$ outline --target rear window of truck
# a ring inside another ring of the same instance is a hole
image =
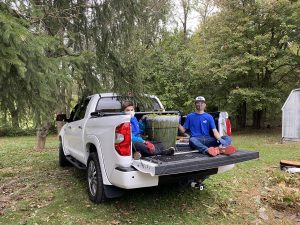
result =
[[[129,100],[134,102],[135,108],[137,112],[158,111],[162,110],[159,104],[155,98],[148,97],[144,97],[139,99],[132,97],[127,97],[116,96],[112,97],[101,97],[98,102],[96,107],[96,111],[101,112],[121,112],[122,110],[122,103],[123,101],[127,101]]]

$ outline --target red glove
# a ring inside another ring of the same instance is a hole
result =
[[[151,153],[154,153],[155,149],[155,147],[151,142],[147,141],[145,141],[145,143],[147,147]]]

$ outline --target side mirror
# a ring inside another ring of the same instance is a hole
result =
[[[67,119],[66,114],[58,114],[56,117],[56,121],[66,121]]]

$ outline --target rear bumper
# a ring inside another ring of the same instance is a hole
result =
[[[193,179],[202,179],[214,174],[226,172],[234,167],[234,165],[228,165],[224,166],[221,166],[217,168],[210,169],[192,172],[186,173],[175,174],[162,176],[153,176],[147,173],[144,173],[132,167],[118,167],[114,169],[112,184],[115,186],[126,189],[133,189],[138,188],[158,186],[158,185],[163,184],[170,183],[182,180]]]
[[[156,186],[158,185],[158,176],[152,176],[149,174],[141,172],[131,167],[118,167],[113,170],[110,181],[112,184],[118,187],[126,189],[131,189]]]

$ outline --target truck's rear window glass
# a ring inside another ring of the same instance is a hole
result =
[[[136,112],[142,111],[140,112],[153,111],[158,111],[162,110],[159,104],[155,98],[146,97],[142,99],[136,99],[132,97],[124,97],[117,96],[113,97],[103,97],[99,99],[96,109],[96,111],[107,112],[121,112],[122,110],[122,102],[126,100],[129,100],[134,102]]]
[[[98,102],[96,109],[96,111],[109,112],[121,112],[121,103],[118,99],[114,97],[115,98],[109,97],[111,98],[107,97],[108,98],[104,97],[106,98],[101,98]]]

